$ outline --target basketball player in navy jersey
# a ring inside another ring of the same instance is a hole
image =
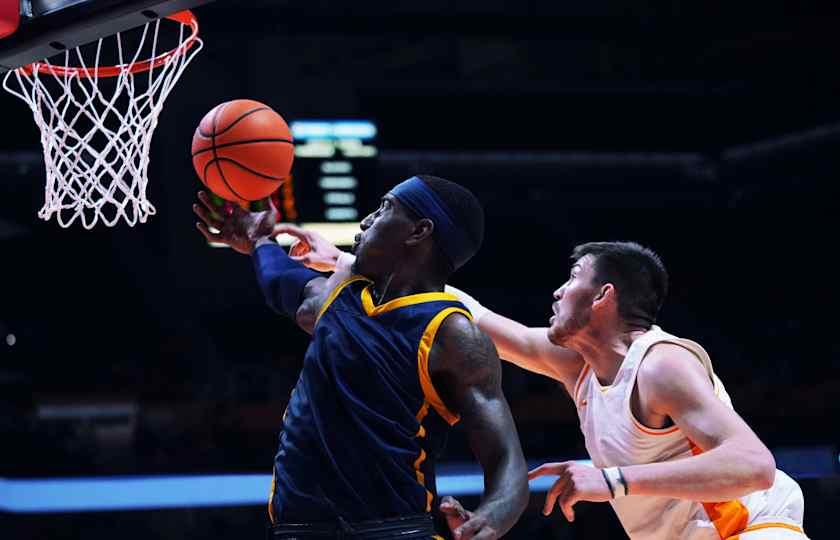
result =
[[[498,538],[512,527],[528,503],[527,470],[512,417],[500,386],[500,362],[492,341],[471,322],[471,316],[455,296],[443,292],[446,279],[476,253],[483,237],[484,212],[473,194],[457,184],[435,177],[421,176],[403,181],[382,198],[380,207],[364,219],[354,248],[357,258],[351,269],[326,278],[290,258],[271,238],[276,222],[272,211],[250,213],[238,208],[218,218],[206,194],[198,194],[203,206],[193,206],[203,223],[196,224],[207,240],[224,243],[252,257],[257,278],[269,305],[312,334],[304,365],[284,415],[269,507],[272,538],[434,538],[432,510],[440,506],[455,540],[486,540]],[[485,494],[474,512],[465,511],[445,499],[437,502],[434,468],[450,427],[460,421],[485,475]]]

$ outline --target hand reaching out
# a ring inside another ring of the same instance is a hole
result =
[[[258,239],[272,235],[276,219],[275,212],[269,203],[268,210],[259,212],[249,212],[235,205],[227,206],[223,208],[216,208],[206,193],[202,191],[197,194],[201,204],[193,204],[193,210],[202,221],[195,224],[199,230],[208,241],[225,244],[242,254],[251,254]],[[214,233],[209,230],[210,226],[220,232]]]
[[[322,272],[331,272],[335,270],[337,261],[342,252],[335,246],[319,233],[289,224],[284,223],[274,226],[272,236],[284,233],[295,237],[297,241],[291,246],[289,253],[291,258],[314,270]]]
[[[555,505],[559,506],[568,521],[574,521],[574,514],[573,505],[580,501],[605,502],[612,499],[612,494],[600,469],[571,461],[559,463],[546,463],[529,472],[527,476],[529,480],[542,476],[555,475],[560,476],[547,493],[544,505],[543,514],[550,515]]]

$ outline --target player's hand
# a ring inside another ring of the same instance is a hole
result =
[[[241,254],[251,254],[258,239],[271,235],[276,221],[276,215],[272,205],[268,204],[268,210],[259,212],[249,212],[234,204],[226,205],[222,208],[217,208],[212,202],[206,192],[198,192],[198,198],[202,204],[193,204],[193,210],[202,221],[195,224],[207,241],[225,244]],[[220,232],[210,232],[210,226]]]
[[[322,272],[331,272],[335,270],[337,259],[342,254],[340,250],[319,233],[286,223],[282,223],[274,226],[272,237],[284,233],[295,237],[296,241],[289,249],[289,254],[292,259],[300,262],[311,269]]]
[[[444,516],[454,540],[494,540],[500,537],[497,531],[490,525],[485,517],[477,513],[466,510],[457,499],[450,496],[446,496],[442,498],[439,509]]]
[[[542,476],[553,475],[560,476],[547,493],[544,505],[543,514],[550,515],[556,502],[569,522],[574,521],[574,512],[573,507],[578,501],[605,502],[612,499],[612,494],[606,482],[600,469],[570,461],[559,463],[546,463],[529,472],[527,476],[529,480]]]

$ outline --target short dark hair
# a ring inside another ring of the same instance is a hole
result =
[[[432,189],[444,203],[450,212],[455,223],[464,231],[471,242],[469,256],[470,258],[477,253],[483,241],[485,220],[483,208],[476,196],[468,189],[454,182],[439,177],[427,175],[417,175],[424,183]],[[451,267],[450,261],[450,272],[456,269]]]
[[[660,257],[651,249],[634,242],[593,242],[579,245],[574,248],[571,257],[573,264],[588,254],[594,257],[594,279],[598,284],[611,283],[616,287],[619,315],[627,322],[648,328],[655,323],[659,311],[667,294],[668,286],[668,274]]]

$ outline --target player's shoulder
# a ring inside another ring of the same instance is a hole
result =
[[[300,312],[303,311],[309,315],[312,327],[319,322],[329,309],[339,302],[341,297],[349,294],[356,294],[371,281],[361,275],[343,275],[335,273],[328,278],[317,278],[319,290],[307,298],[301,307],[306,309],[299,310],[298,319],[300,319]],[[342,303],[346,304],[346,300]]]
[[[441,323],[438,332],[438,339],[444,345],[453,346],[473,344],[477,345],[486,344],[488,341],[492,346],[492,342],[488,336],[478,328],[471,318],[458,310],[449,314]]]
[[[435,341],[443,355],[448,358],[449,362],[455,364],[468,363],[473,365],[499,362],[495,346],[489,336],[477,327],[469,317],[459,312],[454,312],[447,316],[440,325]]]
[[[695,391],[698,385],[708,386],[708,379],[702,365],[693,353],[679,344],[668,342],[661,342],[651,346],[639,368],[637,378],[639,386],[646,394],[648,398],[667,401],[677,398],[687,391]]]

